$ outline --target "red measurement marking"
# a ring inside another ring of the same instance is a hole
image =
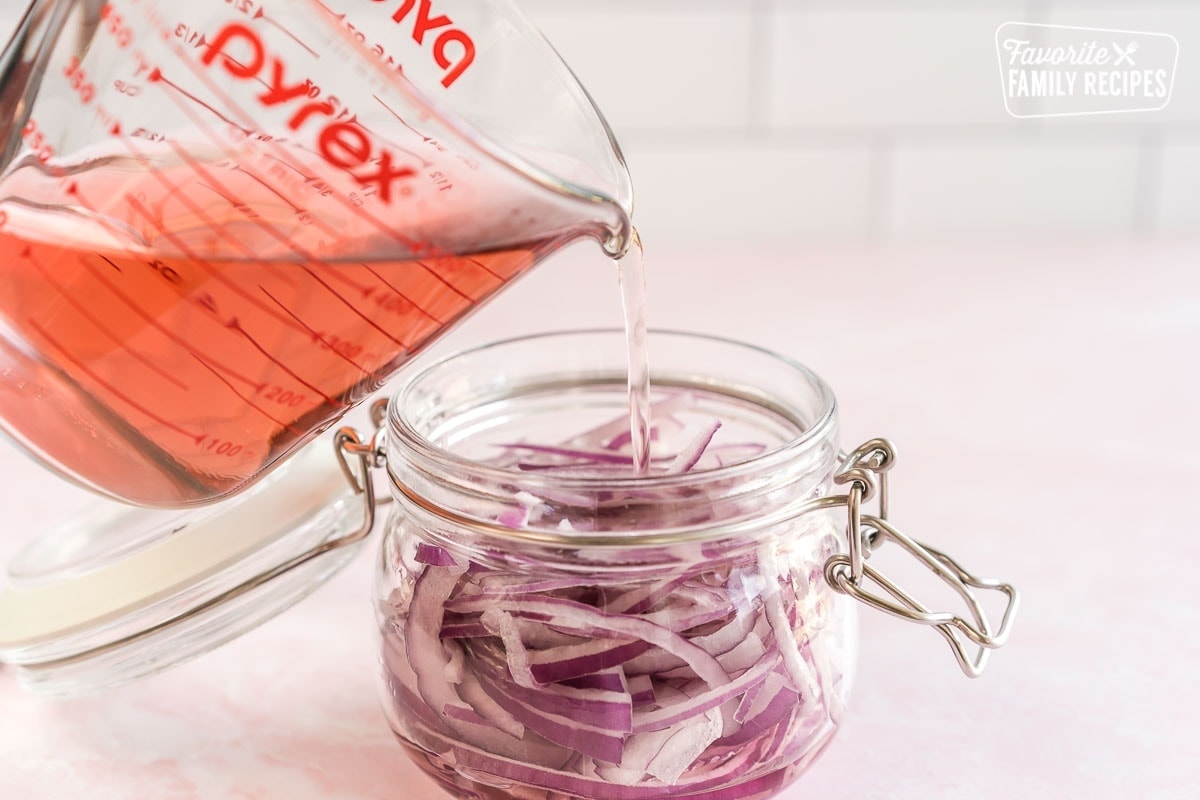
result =
[[[185,162],[202,177],[223,188],[225,192],[229,192],[205,165],[197,161],[185,150],[172,143],[172,147]],[[264,222],[256,220],[262,228],[302,258],[315,264],[320,262],[312,254],[292,243],[290,239],[282,236],[279,232]],[[414,262],[441,283],[449,288],[465,300],[474,303],[473,299],[464,294],[446,280],[437,272],[420,261]],[[381,278],[382,282],[402,297],[425,316],[441,324],[443,323],[434,317],[389,284]],[[316,223],[329,235],[335,238],[339,238],[339,232],[321,222]],[[272,157],[276,161],[295,170],[308,181],[314,179],[305,177],[304,173],[279,159]],[[388,338],[406,348],[410,347],[395,339],[380,329]],[[253,177],[258,177],[239,165],[238,169]],[[232,204],[237,205],[228,195],[222,194],[224,198]],[[209,136],[216,145],[221,148],[220,142],[215,137]],[[185,106],[180,107],[191,116],[195,115]],[[226,151],[226,155],[234,155]],[[375,325],[368,319],[369,324]],[[266,185],[264,181],[258,181]],[[378,276],[372,269],[372,273]],[[359,313],[356,308],[354,312]]]
[[[377,330],[394,343],[402,347],[407,351],[410,350],[412,345],[396,338],[389,333],[364,314],[356,307],[338,293],[324,281],[319,278],[309,268],[308,273],[324,288],[345,304],[351,311]],[[256,218],[255,222],[266,231],[274,236],[287,246],[295,253],[310,262],[316,264],[317,260],[305,250],[291,243],[288,239],[284,238],[272,227],[261,221]],[[184,150],[172,144],[172,146],[184,161],[186,161],[198,174],[215,183],[221,185],[206,167],[202,164],[196,161]],[[223,192],[217,190],[210,186],[204,186],[211,191],[213,191],[235,207],[243,206],[226,193],[228,189]],[[434,317],[426,312],[406,297],[404,298],[408,303],[429,319],[439,322]],[[311,329],[300,320],[295,318],[292,314],[294,320],[301,325],[307,331],[311,332]],[[189,203],[187,204],[199,215],[207,219],[205,215]],[[336,235],[336,233],[330,228],[330,235]],[[283,309],[291,315],[290,309]],[[396,292],[403,297],[403,293]],[[165,179],[163,179],[164,185],[166,185]],[[385,285],[391,285],[384,281]],[[246,248],[241,248],[244,252]],[[274,265],[265,265],[272,267]]]
[[[495,272],[483,262],[471,256],[463,256],[464,259],[477,266],[502,283],[504,282],[504,278]]]
[[[216,186],[220,187],[219,194],[236,208],[242,208],[246,205],[232,198],[232,191],[221,183],[213,173],[203,164],[195,159],[189,152],[184,149],[172,144],[172,148],[196,173]],[[274,238],[292,252],[304,259],[312,261],[316,260],[314,256],[294,243],[291,238],[258,217],[253,217],[255,224]],[[328,234],[336,238],[338,234],[333,228],[327,228]],[[254,254],[242,247],[241,249],[253,258]],[[242,171],[251,174],[247,171],[238,167]],[[240,246],[241,242],[234,242]]]
[[[369,264],[362,264],[362,266],[382,283],[391,291],[409,303],[415,309],[427,318],[433,321],[439,325],[445,325],[447,321],[435,317],[416,303],[397,287],[387,280],[377,272]]]
[[[248,137],[253,130],[239,125],[221,113],[215,108],[180,87],[165,77],[159,68],[155,67],[147,78],[150,83],[162,83],[169,87],[195,104],[203,107],[231,126],[243,131]]]
[[[209,191],[228,202],[232,206],[236,208],[244,205],[239,201],[227,195],[218,189],[198,181],[194,184],[201,188]]]
[[[81,207],[91,212],[93,218],[103,226],[118,239],[128,236],[128,231],[122,230],[107,221],[107,216],[98,211],[99,206],[89,201],[80,191],[77,183],[73,181],[64,189],[68,194],[74,196]],[[110,266],[118,272],[122,271],[120,267],[104,256],[101,256]],[[151,219],[151,223],[157,228],[161,229],[161,221],[155,221]],[[131,214],[126,216],[131,225],[133,224]],[[132,251],[127,251],[132,255],[137,255]]]
[[[339,268],[344,265],[337,265],[333,268],[328,270],[321,270],[325,273],[330,275],[334,278],[350,288],[366,297],[370,295],[375,289],[357,281],[350,277],[347,269]]]
[[[56,340],[33,319],[26,319],[29,326],[42,338],[58,351],[75,367],[90,378],[107,391],[137,411],[168,429],[179,434],[192,439],[199,445],[200,441],[204,438],[204,434],[196,434],[172,423],[146,408],[101,378],[86,365],[72,356],[69,350]]]
[[[227,194],[231,194],[202,163],[198,162],[188,151],[170,142],[172,148],[192,169],[215,185],[220,186]],[[177,99],[176,104],[196,122],[198,126],[212,142],[228,156],[230,161],[237,161],[238,153],[225,147],[217,137],[213,136],[206,126],[198,120],[193,110],[185,103]],[[261,220],[255,220],[261,228],[302,258],[315,261],[314,256],[293,244],[290,238]],[[321,222],[315,215],[310,215],[318,227],[335,239],[341,238],[339,232]],[[272,188],[273,193],[281,197],[278,191],[274,190],[266,181],[238,164],[237,169],[250,176],[262,185]],[[287,203],[299,213],[308,213],[284,198]],[[291,166],[280,161],[285,166]]]
[[[287,196],[262,178],[246,169],[240,165],[236,165],[234,169],[246,175],[269,191],[290,207],[298,214],[308,213],[307,210],[297,205]]]
[[[299,38],[286,28],[266,15],[260,6],[251,19],[262,19],[267,23],[279,30],[298,44],[315,58],[319,60],[320,56],[318,52],[306,44]]]
[[[114,262],[105,256],[97,254],[99,258],[100,258],[112,267],[116,272],[121,273],[123,272],[121,268]]]
[[[263,304],[235,283],[228,280],[219,270],[215,269],[181,242],[160,223],[155,221],[150,215],[150,211],[135,197],[127,196],[127,203],[140,213],[158,229],[162,235],[173,243],[179,251],[183,253],[197,265],[232,291],[285,324],[293,324],[286,317],[276,314],[273,309]],[[206,214],[198,208],[180,188],[171,183],[157,170],[150,170],[151,174],[174,196],[178,195],[181,202],[200,217],[204,219],[214,231],[220,230]],[[254,253],[233,237],[225,236],[223,238],[234,245],[244,253],[255,263],[262,264],[266,263],[254,257]],[[126,142],[127,148],[136,156],[142,155],[131,143]],[[173,149],[179,150],[172,144]]]
[[[268,158],[286,168],[295,172],[307,183],[317,181],[317,178],[309,175],[298,167],[275,156],[268,154],[264,154],[264,158]]]
[[[296,381],[310,390],[331,405],[346,407],[346,403],[337,400],[327,395],[318,388],[302,379],[283,362],[271,355],[269,351],[262,347],[254,337],[241,326],[239,320],[235,317],[225,323],[225,327],[240,334],[257,350],[267,359],[276,365]]]
[[[415,134],[419,136],[427,143],[433,140],[412,126],[382,99],[377,95],[372,94],[372,97],[399,122]]]
[[[307,432],[295,428],[290,424],[278,419],[256,404],[246,395],[238,391],[234,385],[224,377],[220,373],[216,368],[194,352],[191,352],[192,357],[209,371],[236,396],[240,399],[250,408],[258,412],[267,419],[297,435],[303,435]]]
[[[427,244],[411,239],[388,225],[373,215],[356,206],[348,199],[335,192],[332,196],[336,202],[340,203],[348,210],[371,224],[378,230],[401,244],[412,253],[428,252],[431,248]],[[187,67],[231,108],[244,118],[253,121],[252,117],[234,103],[211,78],[208,74],[191,61],[177,44],[174,48],[176,54]],[[434,271],[433,277],[468,302],[473,302],[471,298],[463,294]],[[268,147],[285,154],[287,152],[273,143],[266,143]],[[279,160],[292,164],[287,158],[280,157]],[[236,125],[239,129],[246,130]]]
[[[185,391],[189,390],[188,386],[161,367],[134,350],[129,346],[90,312],[85,305],[76,300],[69,291],[56,281],[30,253],[23,253],[25,257],[43,277],[47,284],[55,288],[63,299],[107,338],[136,360],[164,379]]]
[[[120,48],[124,49],[130,46],[135,37],[132,27],[126,24],[123,18],[114,8],[112,3],[105,3],[100,10],[100,19],[107,21],[107,29],[113,36]]]
[[[90,104],[95,97],[96,91],[94,84],[89,80],[86,72],[83,68],[79,56],[72,55],[61,73],[68,78],[71,86],[85,105]]]
[[[259,301],[239,286],[225,278],[220,270],[213,267],[204,259],[196,254],[172,233],[168,231],[161,224],[155,223],[163,237],[167,239],[192,262],[235,293],[241,296],[254,306],[287,325],[293,325],[290,319],[278,314],[272,309]],[[127,196],[127,203],[149,221],[154,222],[150,215],[150,211],[136,198]],[[183,195],[179,195],[182,203],[212,225],[212,221]],[[251,256],[250,261],[261,265],[266,263],[252,257],[252,253],[237,240],[230,237],[223,237],[239,246],[244,252]],[[172,191],[178,191],[178,187],[173,187],[163,179],[159,173],[152,171]]]
[[[433,140],[429,137],[425,136],[410,125],[379,97],[373,94],[372,97],[405,127],[423,139],[427,143]],[[427,168],[433,165],[433,162],[427,160],[420,154],[389,142],[394,148],[411,156],[422,162],[422,167]],[[354,123],[369,131],[374,135],[380,138],[385,138],[380,134],[372,130],[355,118]]]
[[[193,353],[196,351],[194,345],[175,334],[165,327],[154,317],[143,310],[138,303],[113,284],[91,265],[81,257],[80,261],[110,292],[124,303],[138,316],[171,341],[183,348],[185,352]],[[257,382],[241,374],[237,371],[213,359],[212,363],[217,365],[225,373],[233,377],[241,382],[254,388],[258,391],[262,391],[266,384]]]
[[[357,316],[392,342],[402,347],[408,352],[412,345],[396,338],[362,312],[357,306],[339,293],[321,278],[316,275],[311,268],[305,267],[305,271],[331,294],[348,308]]]
[[[296,314],[279,300],[265,287],[260,285],[261,291],[307,330],[315,343],[324,344],[329,350],[360,371],[365,374],[371,374],[372,371],[356,362],[337,349],[318,332],[310,327]]]

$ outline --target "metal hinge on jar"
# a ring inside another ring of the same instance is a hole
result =
[[[917,624],[933,627],[949,644],[961,669],[968,677],[977,677],[983,672],[990,652],[1006,643],[1019,603],[1019,594],[1011,584],[993,579],[976,577],[946,554],[912,539],[889,523],[887,474],[896,461],[895,449],[887,439],[871,439],[845,457],[834,483],[849,486],[847,494],[837,499],[845,503],[848,513],[848,553],[834,555],[826,561],[824,572],[826,579],[833,588],[873,608]],[[866,561],[873,552],[889,541],[897,543],[920,563],[951,587],[965,601],[970,614],[969,620],[955,613],[931,610]],[[990,622],[974,590],[999,591],[1008,598],[998,627]],[[878,515],[863,514],[862,505],[878,497]],[[972,642],[978,648],[973,657],[967,651]],[[873,591],[869,587],[872,583],[883,592]]]

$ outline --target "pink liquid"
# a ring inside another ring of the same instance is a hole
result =
[[[562,239],[485,252],[365,263],[131,254],[128,249],[89,247],[45,236],[25,236],[12,212],[0,217],[0,415],[7,432],[33,452],[85,484],[125,500],[151,506],[182,506],[207,502],[242,489],[377,388],[420,349],[554,249]],[[243,211],[222,203],[205,209],[204,226],[187,229],[181,217],[159,219],[155,225],[166,250],[200,251],[225,231],[246,223]],[[111,182],[95,176],[85,186],[89,197],[146,195],[156,187],[148,174],[139,184],[114,172]],[[244,202],[270,213],[266,198],[242,195]]]
[[[634,229],[631,236],[630,250],[617,262],[621,287],[629,368],[628,386],[631,445],[635,472],[641,476],[648,472],[650,461],[651,408],[646,316],[647,299],[643,248],[639,233]]]

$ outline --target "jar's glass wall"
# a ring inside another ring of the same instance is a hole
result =
[[[833,511],[798,512],[810,499],[829,492],[837,445],[833,400],[819,379],[796,365],[753,349],[701,337],[671,336],[650,339],[662,404],[686,392],[729,425],[728,462],[678,475],[624,476],[522,468],[498,442],[558,442],[614,416],[623,399],[619,346],[610,370],[596,356],[620,335],[583,334],[523,340],[452,359],[415,378],[393,407],[388,460],[398,495],[378,564],[377,593],[386,711],[399,740],[422,767],[456,796],[548,800],[555,798],[769,797],[796,777],[829,741],[842,717],[853,668],[855,633],[850,607],[823,582],[824,560],[843,547],[843,532]]]

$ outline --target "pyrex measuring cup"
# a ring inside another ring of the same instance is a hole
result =
[[[0,424],[15,441],[61,474],[110,497],[146,506],[179,507],[208,503],[250,485],[369,394],[422,347],[567,241],[591,235],[616,254],[626,248],[632,200],[625,164],[605,121],[563,63],[508,0],[189,0],[36,0],[0,61]]]

